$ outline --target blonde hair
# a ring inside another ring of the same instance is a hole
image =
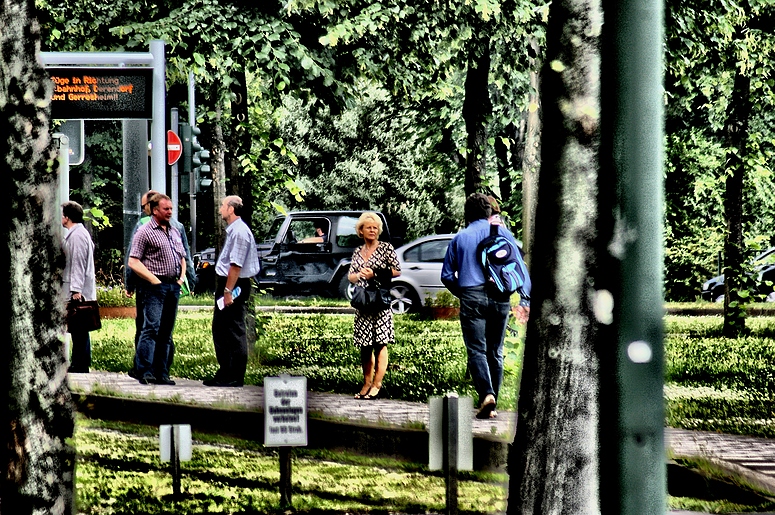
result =
[[[383,230],[383,223],[380,217],[376,213],[372,212],[364,212],[359,218],[357,222],[355,227],[356,233],[359,237],[363,237],[362,231],[363,227],[366,223],[371,221],[376,223],[378,227],[378,234],[381,235]]]

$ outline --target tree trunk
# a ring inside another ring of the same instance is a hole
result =
[[[252,139],[247,129],[248,111],[248,101],[247,80],[244,71],[234,73],[231,89],[231,122],[232,126],[230,132],[232,136],[229,138],[227,152],[228,158],[226,163],[227,175],[230,179],[230,194],[239,195],[243,200],[244,209],[243,220],[252,227],[251,219],[254,210],[252,188],[252,178],[249,173],[245,173],[240,161],[251,151]]]
[[[468,66],[465,84],[465,98],[462,112],[466,127],[467,135],[467,147],[465,181],[464,189],[466,197],[475,192],[483,192],[485,181],[486,165],[485,152],[487,141],[487,120],[492,112],[492,105],[489,95],[488,85],[491,60],[488,39],[474,39],[469,49]]]
[[[211,161],[213,169],[212,203],[213,229],[215,237],[215,243],[216,255],[218,255],[225,239],[225,232],[219,210],[221,201],[226,195],[226,165],[225,161],[226,145],[224,138],[222,127],[222,108],[219,100],[216,100],[215,112],[216,116],[214,127],[213,150]],[[215,92],[213,98],[219,99],[219,95]],[[217,91],[217,87],[213,87],[213,91]]]
[[[547,39],[547,54],[541,87],[544,122],[540,181],[531,272],[534,284],[518,408],[518,431],[507,461],[510,475],[508,514],[584,514],[600,512],[598,438],[599,359],[596,350],[597,323],[593,314],[591,283],[595,259],[599,138],[599,23],[603,15],[592,3],[559,1],[551,3]]]
[[[530,73],[530,99],[526,125],[525,148],[523,153],[522,170],[523,174],[522,191],[522,242],[526,265],[530,268],[532,260],[531,256],[535,231],[535,217],[540,161],[541,122],[540,117],[540,101],[539,92],[540,78],[538,70]]]
[[[3,411],[5,471],[0,485],[0,514],[64,514],[73,512],[74,451],[66,442],[73,435],[74,420],[70,394],[66,381],[66,363],[63,351],[63,303],[60,297],[63,258],[59,245],[60,225],[50,214],[56,212],[56,148],[48,128],[52,86],[36,55],[40,48],[40,37],[32,0],[3,0],[0,6],[0,45],[4,49],[0,67],[0,114],[4,127],[0,144],[0,151],[5,157],[3,204],[7,209],[2,228],[3,250],[9,269],[4,275],[3,316],[5,331],[0,358],[5,405]]]
[[[727,222],[724,275],[725,280],[724,319],[723,335],[737,339],[745,330],[745,304],[747,299],[741,298],[741,292],[747,288],[745,264],[742,219],[743,189],[744,184],[747,135],[751,108],[750,95],[750,78],[746,76],[738,69],[735,77],[734,92],[730,101],[726,129],[728,148],[726,164],[726,187],[724,205]]]

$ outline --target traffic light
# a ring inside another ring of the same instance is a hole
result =
[[[193,154],[192,145],[194,138],[192,131],[192,127],[188,124],[184,123],[179,123],[179,133],[182,141],[183,151],[181,158],[183,164],[182,169],[179,175],[179,179],[180,183],[179,188],[179,193],[190,193],[190,175],[192,172],[192,162]]]
[[[202,147],[199,142],[197,137],[201,134],[201,130],[197,126],[193,126],[185,123],[180,123],[180,130],[181,138],[183,145],[183,170],[180,176],[180,193],[190,193],[190,174],[194,174],[196,193],[211,191],[213,180],[210,164],[210,152]]]
[[[212,188],[213,180],[211,169],[209,164],[210,154],[208,150],[198,147],[201,149],[194,153],[194,156],[192,160],[197,186],[197,192],[207,192]]]

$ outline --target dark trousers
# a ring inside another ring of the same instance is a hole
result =
[[[492,394],[497,398],[503,378],[503,343],[509,315],[510,305],[508,300],[504,302],[491,298],[483,287],[462,288],[460,295],[460,320],[462,332],[468,355],[468,366],[481,403],[488,394]]]
[[[71,333],[72,351],[70,365],[68,371],[76,373],[88,373],[91,365],[91,352],[90,337],[87,331],[75,332]]]
[[[248,355],[246,323],[245,321],[251,289],[251,278],[240,278],[235,285],[240,287],[241,292],[232,305],[220,310],[215,305],[212,326],[214,348],[219,367],[215,379],[222,382],[235,382],[243,385],[247,365]],[[216,276],[216,282],[215,299],[222,297],[226,281],[226,277]]]

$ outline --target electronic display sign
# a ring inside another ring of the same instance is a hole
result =
[[[153,68],[147,67],[48,67],[47,70],[54,84],[52,100],[52,119],[152,119]]]

